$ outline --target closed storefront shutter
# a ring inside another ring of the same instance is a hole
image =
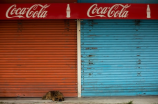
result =
[[[0,97],[42,97],[45,93],[49,91],[58,90],[63,93],[65,97],[77,97],[77,56],[77,45],[76,41],[77,39],[76,24],[76,20],[20,20],[16,21],[0,21]]]
[[[126,96],[149,95],[158,95],[158,20],[83,20],[81,23],[81,48],[82,70],[82,96]]]

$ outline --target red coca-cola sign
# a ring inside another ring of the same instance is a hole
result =
[[[115,4],[95,3],[49,3],[47,4],[0,4],[0,11],[1,9],[0,18],[1,20],[20,19],[158,19],[158,4]]]

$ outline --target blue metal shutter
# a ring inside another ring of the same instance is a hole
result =
[[[99,20],[83,20],[81,23],[81,49],[82,71],[82,91],[81,95],[84,96],[126,96],[149,95],[158,95],[158,20]]]

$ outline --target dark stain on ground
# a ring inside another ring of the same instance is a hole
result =
[[[90,72],[89,75],[92,75]]]

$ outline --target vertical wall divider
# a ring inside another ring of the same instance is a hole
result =
[[[78,97],[81,97],[81,28],[80,30],[81,26],[80,19],[77,19],[77,73],[78,79],[77,77],[78,81]]]

